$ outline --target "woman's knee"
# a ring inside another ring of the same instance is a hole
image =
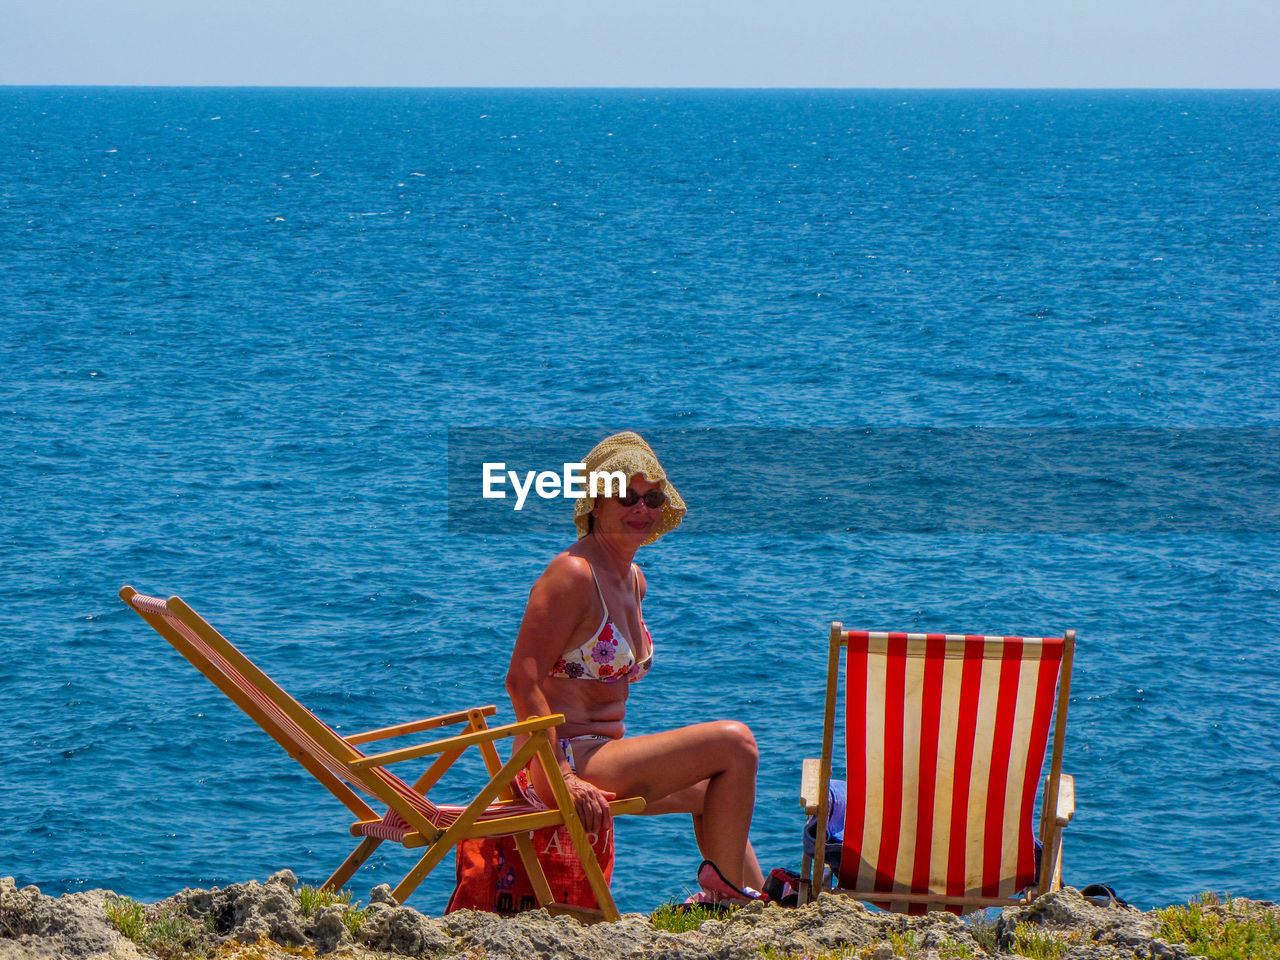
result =
[[[739,763],[745,766],[749,765],[753,770],[758,766],[759,750],[753,734],[749,727],[738,721],[727,720],[717,722],[717,745],[728,752]]]

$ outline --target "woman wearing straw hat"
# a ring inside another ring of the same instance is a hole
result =
[[[520,719],[562,712],[567,720],[557,730],[557,758],[584,826],[593,833],[608,823],[610,798],[641,795],[647,802],[646,814],[690,813],[704,860],[697,873],[701,892],[691,900],[722,903],[756,899],[764,878],[748,839],[755,795],[758,752],[751,730],[737,721],[714,721],[649,735],[625,737],[625,709],[630,687],[650,670],[655,648],[641,615],[646,580],[633,559],[639,547],[653,542],[679,524],[687,508],[650,447],[637,433],[624,432],[602,440],[584,460],[588,477],[597,472],[621,472],[629,479],[623,496],[588,496],[575,502],[578,542],[554,558],[532,587],[505,684]],[[529,794],[550,797],[549,786],[535,761],[528,772]]]

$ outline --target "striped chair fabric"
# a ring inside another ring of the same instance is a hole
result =
[[[1037,858],[1032,816],[1061,679],[1054,752],[1043,805],[1055,814],[1042,824],[1046,873],[1041,893],[1058,877],[1058,830],[1070,817],[1063,801],[1075,802],[1072,783],[1069,798],[1060,794],[1061,756],[1074,634],[1044,638],[846,631],[832,624],[830,668],[838,673],[840,648],[847,650],[845,712],[847,798],[838,889],[881,906],[911,913],[944,906],[957,912],[1011,901],[1036,883]],[[834,678],[829,677],[824,756],[829,781],[835,691]],[[876,893],[896,893],[908,899],[876,898]],[[811,875],[820,880],[821,862]],[[826,782],[818,791],[825,802]]]

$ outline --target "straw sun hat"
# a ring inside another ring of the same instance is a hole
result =
[[[643,541],[644,545],[650,544],[680,524],[687,509],[685,502],[670,481],[650,446],[636,433],[629,431],[607,437],[595,446],[586,457],[587,496],[575,501],[574,518],[580,540],[589,533],[589,519],[596,501],[590,494],[590,479],[591,473],[621,471],[629,478],[640,474],[651,483],[660,484],[669,501],[662,507],[662,518],[657,528]]]

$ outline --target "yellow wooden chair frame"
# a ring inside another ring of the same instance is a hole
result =
[[[345,736],[339,735],[291,697],[180,598],[158,599],[124,586],[119,596],[344,804],[357,817],[349,832],[363,839],[322,886],[341,889],[384,839],[426,850],[391,894],[401,904],[459,842],[472,838],[513,836],[540,906],[587,920],[619,920],[618,912],[590,842],[573,805],[552,748],[551,731],[565,720],[558,714],[488,728],[485,718],[496,713],[495,706],[478,707]],[[557,903],[528,836],[531,831],[550,826],[565,826],[600,909],[595,912]],[[437,805],[426,796],[464,751],[474,745],[481,753],[490,781],[464,806]],[[516,776],[536,755],[548,776],[556,806],[552,809],[536,808],[524,800],[514,786]],[[358,746],[463,723],[466,732],[423,743],[366,755]],[[387,768],[395,762],[437,756],[414,784],[408,784]],[[636,814],[644,810],[643,798],[618,799],[610,803],[613,814]],[[504,764],[499,757],[495,742],[518,737],[527,738]],[[388,811],[380,817],[360,793],[382,802]]]

